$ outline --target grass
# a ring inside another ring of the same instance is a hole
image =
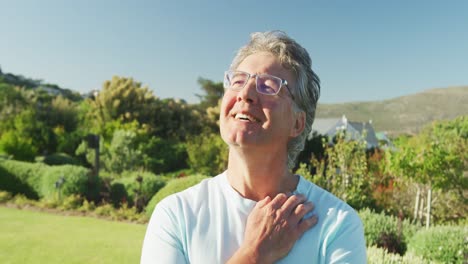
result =
[[[141,248],[146,228],[145,225],[132,224],[120,222],[113,222],[99,219],[75,216],[67,216],[2,207],[0,205],[0,261],[5,264],[10,263],[139,263]]]

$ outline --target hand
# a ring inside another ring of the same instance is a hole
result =
[[[244,242],[239,250],[251,260],[255,263],[272,263],[286,256],[292,248],[295,243],[303,234],[317,223],[316,215],[307,219],[302,219],[305,215],[314,209],[314,205],[310,202],[306,202],[306,197],[302,195],[297,195],[287,196],[286,194],[280,193],[272,200],[269,196],[258,202],[247,219]]]

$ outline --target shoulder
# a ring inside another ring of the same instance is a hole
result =
[[[352,229],[362,230],[362,222],[357,212],[348,204],[333,194],[320,187],[300,176],[300,180],[298,186],[297,191],[305,195],[309,201],[313,202],[315,206],[314,213],[318,215],[325,227],[328,225],[343,229],[354,228]]]
[[[190,187],[184,190],[170,195],[160,201],[156,206],[155,210],[162,209],[166,209],[171,211],[175,211],[180,209],[189,208],[196,208],[204,203],[209,197],[209,196],[221,191],[220,184],[220,177],[224,174],[221,174],[214,177],[208,178],[203,180],[197,184]]]

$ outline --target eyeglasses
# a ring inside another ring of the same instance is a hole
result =
[[[246,72],[240,71],[226,71],[224,77],[224,88],[236,91],[239,91],[245,87],[250,78],[255,78],[256,82],[256,92],[267,95],[277,95],[281,89],[285,85],[292,98],[294,101],[294,97],[289,89],[287,81],[275,76],[267,74],[250,74]]]

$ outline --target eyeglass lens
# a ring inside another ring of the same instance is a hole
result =
[[[280,88],[281,84],[281,79],[268,75],[261,74],[256,76],[256,83],[257,91],[261,93],[270,95],[277,94]],[[248,80],[250,76],[246,73],[238,72],[232,72],[234,73],[227,74],[226,78],[230,89],[238,90],[243,88]]]

